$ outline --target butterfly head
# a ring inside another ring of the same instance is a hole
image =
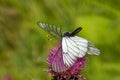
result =
[[[72,32],[64,32],[62,33],[62,37],[67,37],[65,36],[69,37],[74,36],[83,29],[80,27],[77,28],[77,29]]]
[[[66,37],[66,36],[70,37],[71,35],[71,33],[69,32],[63,32],[62,35],[62,37]]]

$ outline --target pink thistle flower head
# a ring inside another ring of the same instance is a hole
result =
[[[77,58],[73,65],[69,67],[68,67],[64,64],[62,52],[62,48],[61,41],[58,45],[58,49],[53,49],[51,50],[48,58],[47,61],[49,65],[48,72],[50,72],[53,77],[53,80],[79,80],[79,78],[83,78],[83,76],[84,75],[80,74],[80,72],[84,67],[86,63],[86,61],[85,57],[81,58]]]

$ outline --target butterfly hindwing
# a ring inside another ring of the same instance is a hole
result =
[[[94,55],[99,55],[100,53],[99,49],[96,48],[93,43],[89,41],[88,44],[88,52],[87,53],[91,55],[96,54]]]
[[[50,34],[54,37],[57,38],[61,38],[61,33],[62,35],[61,28],[57,27],[57,26],[45,23],[41,22],[38,22],[38,24],[40,27],[41,28]]]

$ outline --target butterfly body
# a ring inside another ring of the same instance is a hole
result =
[[[64,32],[62,33],[60,28],[57,27],[53,25],[50,25],[46,23],[40,23],[42,22],[38,23],[39,26],[46,31],[52,35],[57,38],[61,38],[62,42],[62,56],[63,62],[66,68],[65,71],[68,67],[69,69],[75,62],[78,58],[81,58],[85,56],[87,54],[85,53],[99,55],[100,53],[100,51],[96,48],[95,47],[91,42],[81,37],[76,36],[76,34],[82,30],[82,29],[83,28],[79,27],[72,32]],[[59,65],[56,61],[59,59],[56,58],[53,64],[54,64],[53,67],[54,69],[55,67],[55,72],[59,72],[58,71],[58,70],[56,71],[56,65],[58,65],[59,67]],[[55,65],[55,62],[57,63]],[[61,71],[63,71],[62,69]]]

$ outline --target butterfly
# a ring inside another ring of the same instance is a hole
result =
[[[89,54],[93,55],[91,54],[99,55],[100,53],[99,49],[96,48],[93,44],[94,43],[92,43],[88,40],[81,37],[76,36],[76,34],[80,32],[82,29],[82,27],[79,27],[72,32],[62,32],[60,27],[58,27],[54,25],[48,24],[49,23],[38,22],[38,24],[40,27],[41,28],[50,34],[54,37],[62,40],[62,50],[63,60],[64,64],[68,67],[71,67],[74,63],[77,58],[81,58],[85,56],[87,54],[85,53]]]

